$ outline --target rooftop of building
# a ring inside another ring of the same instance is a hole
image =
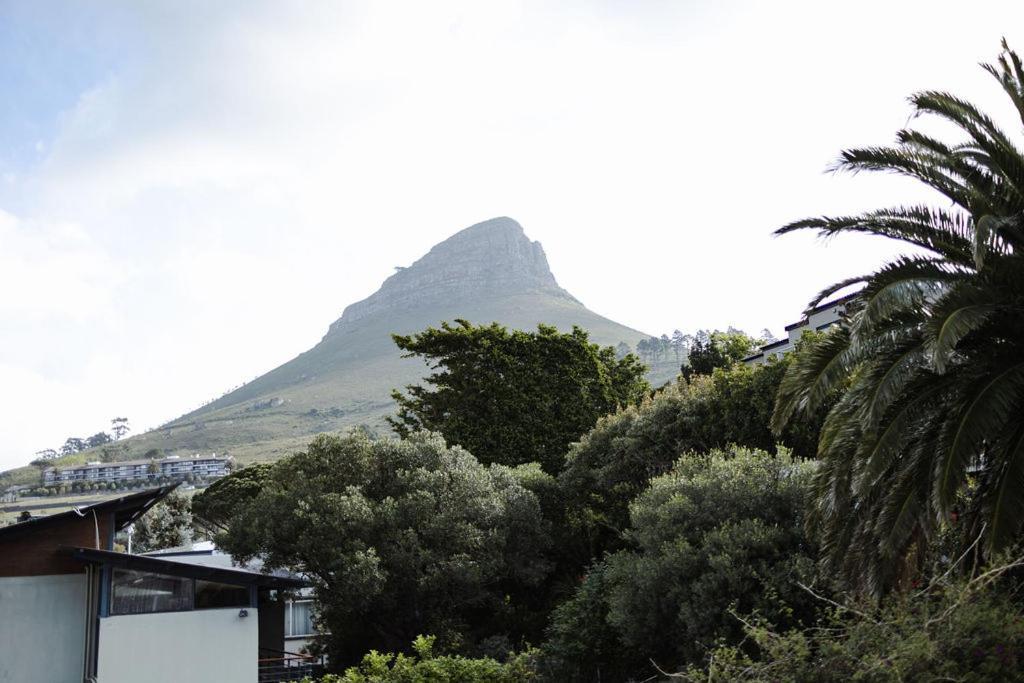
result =
[[[295,576],[282,573],[264,573],[253,568],[233,566],[214,566],[154,555],[132,555],[115,551],[78,547],[65,547],[64,552],[79,560],[125,569],[233,584],[254,585],[267,588],[288,589],[300,589],[309,585],[309,581]]]
[[[802,319],[785,327],[786,332],[808,324],[810,316],[827,310],[838,305],[846,304],[855,299],[861,293],[857,291],[817,305],[806,310]]]
[[[59,513],[45,516],[37,517],[0,528],[0,541],[11,539],[77,518],[88,517],[97,518],[101,516],[114,515],[114,532],[119,531],[130,525],[149,509],[176,488],[178,483],[151,489]]]

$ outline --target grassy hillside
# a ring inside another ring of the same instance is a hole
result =
[[[358,424],[386,432],[384,417],[394,411],[390,391],[418,381],[430,370],[418,359],[403,359],[389,336],[393,333],[407,334],[460,317],[476,323],[499,322],[509,327],[531,330],[542,322],[566,331],[575,324],[588,330],[594,342],[613,346],[623,341],[633,346],[647,335],[599,316],[571,299],[537,293],[480,300],[470,305],[455,305],[400,311],[361,320],[355,329],[332,330],[317,346],[246,385],[212,403],[172,421],[158,429],[117,442],[119,449],[112,459],[138,458],[154,449],[161,455],[213,452],[230,454],[242,462],[271,460],[302,448],[317,433],[341,430]],[[648,378],[657,387],[677,375],[678,364],[668,361],[652,368]],[[37,468],[27,467],[8,472],[11,483],[35,483],[39,475]],[[61,465],[100,459],[98,448],[56,461]]]

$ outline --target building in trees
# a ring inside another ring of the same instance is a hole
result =
[[[802,319],[785,327],[787,337],[762,345],[757,352],[743,359],[743,363],[756,365],[764,363],[773,358],[778,358],[793,350],[796,344],[806,331],[824,331],[837,324],[845,313],[848,305],[858,296],[856,292],[822,304],[806,312]]]

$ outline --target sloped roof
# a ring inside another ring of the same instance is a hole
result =
[[[114,515],[114,532],[120,531],[131,524],[154,505],[173,491],[180,484],[177,483],[147,490],[56,514],[36,518],[0,528],[0,542],[35,532],[50,526],[88,515]]]
[[[292,589],[302,588],[310,585],[308,581],[294,577],[273,575],[235,567],[229,568],[203,565],[166,559],[149,555],[131,555],[114,551],[77,547],[67,547],[63,550],[79,560],[99,564],[104,564],[127,569],[220,582],[238,585],[254,585],[267,588]]]

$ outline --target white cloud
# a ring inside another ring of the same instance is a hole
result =
[[[5,294],[0,300],[0,318],[8,323],[13,322],[16,316],[20,324],[44,321],[51,319],[69,319],[78,322],[108,316],[112,307],[111,293],[121,279],[108,254],[94,243],[87,231],[81,225],[66,222],[54,223],[23,221],[0,209],[0,288]]]

